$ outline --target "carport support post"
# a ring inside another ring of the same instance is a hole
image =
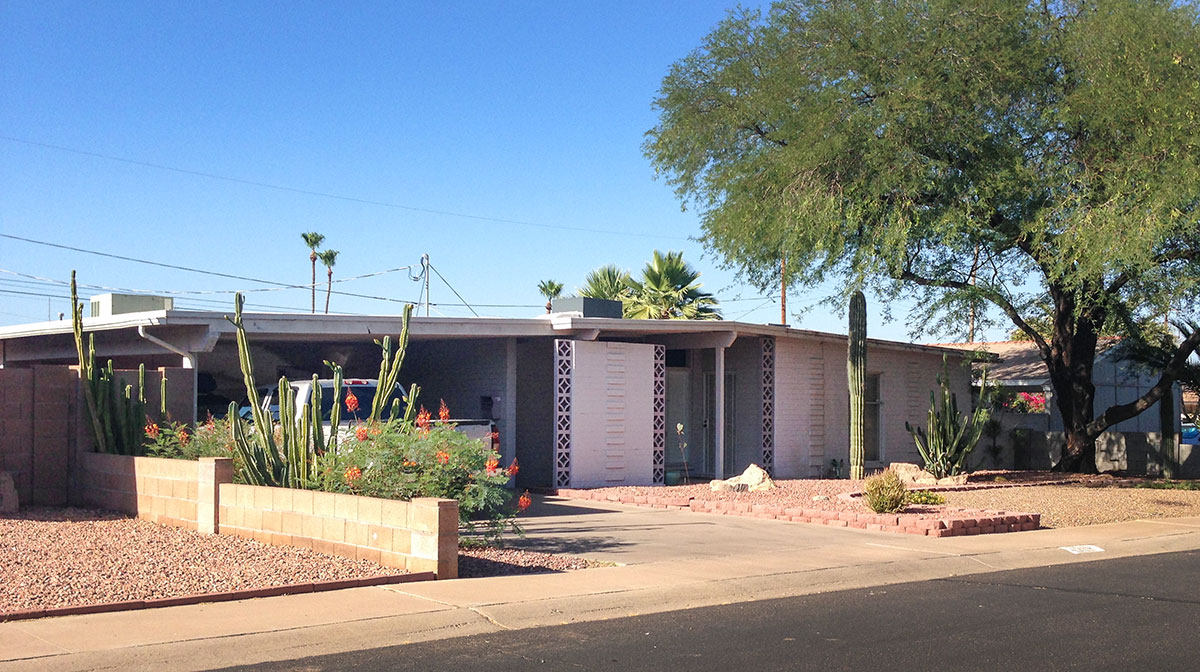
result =
[[[724,448],[725,406],[725,347],[715,347],[714,352],[715,356],[714,395],[714,461],[715,475],[717,479],[726,479],[724,462],[725,454]]]
[[[515,338],[507,338],[506,343],[506,367],[504,396],[502,402],[503,424],[500,428],[501,434],[501,448],[504,460],[510,463],[516,456],[515,448],[517,401],[517,344]]]

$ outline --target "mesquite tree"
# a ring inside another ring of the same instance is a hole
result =
[[[965,334],[968,314],[1013,324],[1035,342],[1046,366],[1068,440],[1059,468],[1094,471],[1095,439],[1104,430],[1147,409],[1168,393],[1181,367],[1200,344],[1200,332],[1180,338],[1157,383],[1136,400],[1096,410],[1093,372],[1100,332],[1142,337],[1139,325],[1175,307],[1175,318],[1194,318],[1200,274],[1200,21],[1195,2],[1160,0],[1077,0],[1022,2],[1007,0],[898,0],[890,2],[796,0],[778,4],[766,15],[751,11],[734,12],[668,73],[656,102],[660,121],[648,134],[645,153],[682,199],[701,211],[704,243],[761,288],[777,286],[781,254],[788,259],[788,283],[808,287],[832,281],[849,291],[866,285],[886,302],[902,297],[913,302],[913,330]],[[1043,304],[1050,306],[1049,329],[1039,329],[1029,320]]]

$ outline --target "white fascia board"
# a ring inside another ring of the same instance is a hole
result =
[[[169,311],[160,310],[135,313],[129,313],[112,316],[91,318],[86,316],[83,320],[84,331],[102,331],[163,324]],[[45,335],[73,333],[73,321],[64,319],[51,321],[0,327],[0,340]]]

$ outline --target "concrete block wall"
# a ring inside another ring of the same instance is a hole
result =
[[[200,500],[199,488],[200,472],[204,466],[213,464],[212,458],[202,462],[145,457],[135,457],[96,453],[79,453],[73,476],[73,501],[78,504],[127,513],[156,523],[194,530],[199,529],[198,505]]]
[[[310,548],[319,552],[370,561],[415,572],[433,571],[439,578],[457,578],[458,526],[457,502],[445,499],[417,498],[409,502],[363,497],[351,495],[224,483],[219,485],[219,532],[254,539],[263,543]]]
[[[40,366],[27,369],[0,369],[0,470],[11,473],[21,504],[60,506],[68,502],[67,474],[72,465],[76,428],[78,379],[68,367]]]

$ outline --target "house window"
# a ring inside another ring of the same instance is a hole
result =
[[[869,374],[864,377],[864,462],[882,462],[881,447],[882,443],[881,428],[882,424],[881,420],[882,402],[880,392],[880,374]]]

